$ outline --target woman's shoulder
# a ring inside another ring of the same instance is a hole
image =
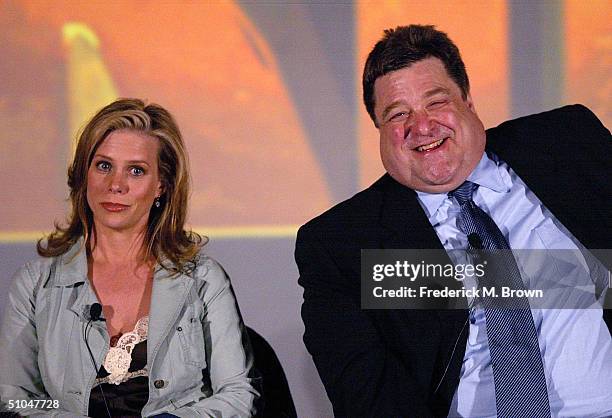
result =
[[[197,281],[203,280],[206,281],[223,281],[228,280],[228,276],[222,265],[215,259],[209,255],[202,249],[195,258],[195,267],[192,276]]]
[[[35,297],[41,287],[45,285],[49,278],[56,262],[56,257],[51,258],[39,256],[23,264],[13,275],[11,284],[8,292],[14,297],[19,296],[29,299]]]
[[[38,284],[44,285],[48,279],[54,278],[56,272],[66,274],[74,270],[82,270],[82,264],[86,264],[86,261],[80,259],[85,256],[81,255],[79,248],[76,244],[63,255],[52,257],[38,256],[22,265],[14,274],[14,281],[23,285],[35,286]]]
[[[195,261],[195,267],[190,275],[194,282],[195,288],[201,299],[205,300],[212,300],[218,295],[231,288],[230,278],[221,264],[215,259],[201,250]]]
[[[53,269],[57,262],[60,257],[44,257],[39,255],[23,264],[16,272],[14,276],[22,280],[34,280],[43,276],[48,276],[49,272]]]

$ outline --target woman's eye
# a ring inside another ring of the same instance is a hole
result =
[[[105,161],[100,161],[96,163],[96,168],[100,170],[105,172],[110,171],[111,167],[111,165],[109,162]]]
[[[141,176],[146,172],[140,167],[131,167],[130,172],[132,175],[137,176]]]

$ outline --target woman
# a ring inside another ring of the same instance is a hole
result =
[[[0,396],[4,408],[25,415],[43,412],[99,416],[171,414],[177,416],[251,416],[254,412],[253,404],[258,396],[248,341],[228,277],[219,265],[201,252],[202,237],[184,230],[189,188],[187,157],[179,129],[171,115],[160,106],[133,99],[120,99],[100,110],[82,131],[68,175],[72,211],[66,228],[58,226],[46,241],[37,243],[40,258],[27,264],[18,272],[11,288],[0,334]]]

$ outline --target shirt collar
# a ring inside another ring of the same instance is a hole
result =
[[[470,181],[498,193],[505,193],[509,191],[511,187],[511,179],[500,168],[496,156],[492,155],[490,156],[483,152],[483,154],[477,166],[467,178]],[[417,195],[429,218],[435,215],[438,210],[443,204],[448,197],[448,192],[440,193],[428,193],[420,191],[416,191]]]
[[[495,155],[490,156],[484,153],[476,167],[468,177],[467,180],[498,193],[505,193],[509,191],[511,187],[511,181],[510,179],[499,166],[499,161]]]

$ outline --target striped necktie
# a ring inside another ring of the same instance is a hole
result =
[[[509,307],[501,308],[498,302],[486,297],[481,299],[485,310],[486,328],[492,362],[497,412],[500,418],[520,418],[551,417],[546,383],[536,330],[527,297],[513,298]],[[481,280],[480,285],[486,284],[498,290],[504,285],[515,289],[525,289],[519,270],[508,243],[499,228],[489,216],[473,202],[472,196],[478,185],[467,180],[460,187],[449,193],[460,204],[460,214],[458,220],[458,228],[468,236],[470,244],[470,250],[474,250],[487,261],[486,274]]]

